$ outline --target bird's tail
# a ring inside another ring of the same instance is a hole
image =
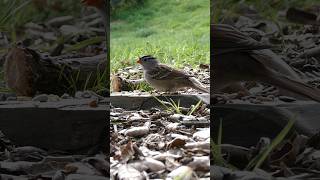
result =
[[[206,93],[210,93],[209,88],[205,87],[202,83],[195,78],[194,77],[190,77],[189,79],[192,83],[193,84],[193,88],[202,92]]]
[[[271,78],[266,78],[265,81],[271,84],[287,90],[295,93],[309,98],[316,101],[320,102],[320,89],[317,89],[305,83],[300,81],[294,80],[286,76],[274,73],[272,73]]]

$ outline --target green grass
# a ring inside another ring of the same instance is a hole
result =
[[[135,7],[119,12],[112,17],[111,28],[111,62],[112,72],[116,72],[120,68],[136,64],[136,59],[141,56],[146,55],[152,55],[160,59],[162,63],[166,63],[179,68],[187,64],[195,67],[201,63],[210,63],[210,29],[209,25],[210,21],[210,0],[178,0],[172,0],[168,1],[158,0],[147,0],[144,4],[139,7]]]

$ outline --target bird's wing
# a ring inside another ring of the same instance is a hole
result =
[[[153,69],[153,70],[148,72],[148,73],[153,79],[160,80],[184,79],[191,77],[192,76],[188,75],[181,71],[177,70],[174,69],[168,66],[164,65],[160,65]]]
[[[254,58],[257,62],[258,61],[264,65],[264,66],[269,68],[291,78],[301,81],[301,79],[299,75],[283,60],[276,54],[270,50],[269,49],[265,49],[265,50],[252,51],[250,54],[250,56]]]
[[[241,32],[233,27],[229,25],[221,24],[211,24],[211,42],[212,42],[211,46],[213,49],[213,54],[215,55],[228,52],[239,51],[257,50],[262,49],[270,48],[272,46],[261,43],[246,35]]]
[[[316,101],[320,102],[320,90],[311,86],[306,83],[292,78],[284,75],[271,69],[268,69],[269,73],[267,73],[263,82],[267,82],[268,83],[279,87],[286,90],[296,93],[305,97],[308,97]]]

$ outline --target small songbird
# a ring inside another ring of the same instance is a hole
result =
[[[107,27],[106,20],[107,22],[107,13],[108,13],[107,11],[106,0],[83,0],[81,1],[84,5],[94,7],[99,13],[101,17],[105,27]]]
[[[289,65],[273,52],[270,50],[268,45],[261,43],[246,35],[230,25],[220,24],[211,24],[211,55],[213,71],[213,92],[218,92],[228,86],[241,81],[256,81],[266,83],[277,87],[288,92],[303,96],[320,102],[320,90],[313,87],[305,83],[293,69]]]
[[[137,62],[138,63],[142,65],[144,73],[144,77],[145,79],[151,86],[160,91],[169,92],[173,92],[187,87],[192,88],[198,90],[202,92],[209,93],[209,90],[201,83],[195,78],[194,77],[183,72],[172,68],[166,65],[162,64],[160,64],[158,60],[154,57],[153,57],[149,55],[141,57],[140,57]]]

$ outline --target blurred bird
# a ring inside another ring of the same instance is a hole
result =
[[[86,6],[90,6],[95,8],[97,10],[101,17],[103,22],[105,35],[106,41],[106,43],[109,43],[110,39],[109,32],[108,34],[107,18],[108,14],[107,9],[107,4],[106,0],[82,0],[81,2]],[[104,50],[107,51],[107,49]]]
[[[320,90],[317,89],[305,83],[292,68],[274,53],[270,50],[270,46],[259,42],[241,32],[230,25],[218,24],[211,24],[211,55],[213,71],[213,92],[219,92],[228,86],[243,81],[257,81],[276,86],[280,88],[317,101],[320,101]]]
[[[100,14],[104,24],[105,28],[107,27],[107,13],[106,0],[82,0],[82,2],[84,5],[94,7],[98,12]]]
[[[147,82],[148,83],[153,87],[158,90],[166,92],[171,92],[176,91],[180,89],[188,87],[191,88],[198,90],[202,92],[209,93],[209,90],[203,85],[195,78],[194,77],[183,72],[172,68],[166,65],[162,64],[160,64],[158,60],[152,56],[148,55],[149,56],[144,56],[138,59],[137,63],[141,64],[143,68],[144,72],[144,77]]]

